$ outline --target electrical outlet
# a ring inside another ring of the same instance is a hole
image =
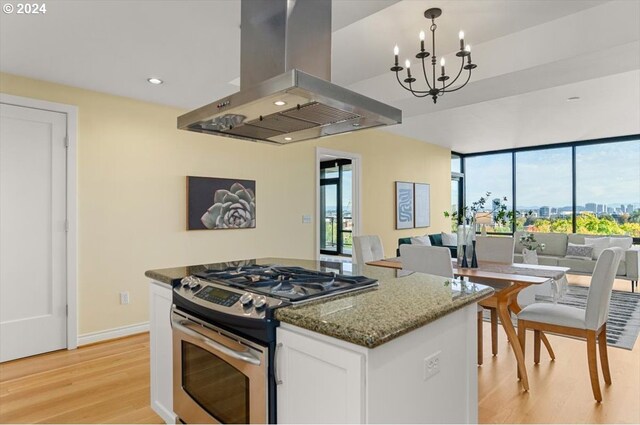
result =
[[[130,303],[129,294],[129,292],[120,292],[120,304],[122,305],[126,305]]]
[[[435,353],[424,359],[424,381],[432,377],[436,374],[440,372],[440,358],[441,350]]]

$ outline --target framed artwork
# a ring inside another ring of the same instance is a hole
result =
[[[414,212],[415,218],[415,228],[430,226],[430,184],[414,183],[414,200],[415,208]]]
[[[395,184],[396,208],[396,229],[409,229],[414,227],[414,183],[396,181]]]
[[[253,180],[248,180],[202,177],[187,176],[187,230],[256,228],[256,200],[255,193],[257,183]]]

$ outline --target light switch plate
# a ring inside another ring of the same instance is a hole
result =
[[[311,215],[306,215],[306,214],[302,216],[302,223],[305,224],[310,224],[311,222]]]

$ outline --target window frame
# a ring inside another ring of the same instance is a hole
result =
[[[636,141],[640,142],[640,134],[631,135],[597,139],[559,143],[555,144],[531,146],[516,148],[498,150],[479,152],[464,154],[452,151],[450,155],[459,157],[461,161],[461,170],[462,178],[463,194],[466,194],[466,181],[464,178],[467,158],[509,153],[512,161],[512,193],[511,212],[515,214],[517,193],[516,186],[516,153],[521,152],[546,150],[571,147],[572,185],[571,189],[572,195],[572,233],[576,233],[577,219],[577,177],[576,173],[577,163],[577,148],[585,146],[613,143]],[[633,237],[633,244],[640,244],[640,237]],[[512,235],[515,233],[516,221],[512,220]],[[509,233],[488,232],[489,234],[504,235]],[[466,196],[463,195],[463,203],[460,205],[466,205]]]

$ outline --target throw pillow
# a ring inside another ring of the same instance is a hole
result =
[[[457,234],[441,232],[442,240],[442,245],[445,246],[457,246]]]
[[[591,260],[593,252],[593,245],[583,245],[568,243],[567,251],[565,257],[566,258],[578,259],[587,260]]]
[[[633,241],[632,237],[611,237],[610,239],[610,243],[609,247],[619,247],[623,249],[623,250],[627,250],[631,248]]]
[[[593,245],[592,259],[597,260],[602,252],[610,246],[610,237],[601,237],[593,238],[585,237],[585,245]]]
[[[417,236],[415,237],[410,237],[411,243],[413,245],[431,246],[431,242],[428,236]]]

